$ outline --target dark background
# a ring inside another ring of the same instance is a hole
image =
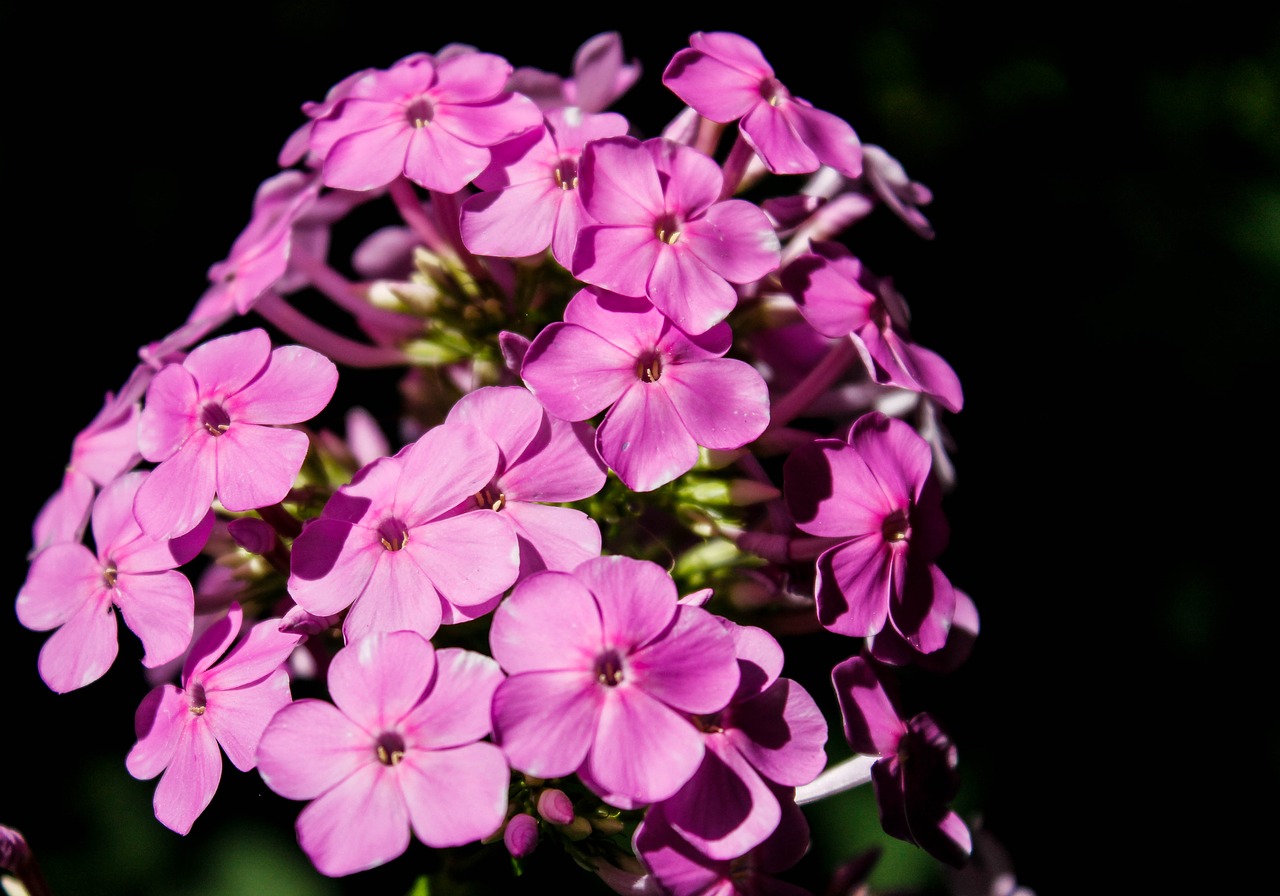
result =
[[[1040,893],[1223,890],[1268,864],[1255,817],[1274,812],[1280,745],[1272,695],[1277,589],[1262,565],[1272,556],[1274,371],[1280,244],[1280,17],[1228,3],[1201,7],[1195,18],[1126,17],[1100,4],[1011,15],[938,2],[857,5],[839,22],[792,4],[757,18],[670,5],[582,15],[547,4],[516,19],[485,5],[443,13],[438,5],[267,2],[187,7],[181,18],[101,10],[73,15],[57,4],[4,11],[7,293],[10,543],[5,568],[11,596],[25,578],[30,521],[58,484],[73,438],[133,367],[136,349],[180,324],[246,221],[255,186],[276,171],[276,151],[303,118],[299,107],[351,72],[459,41],[562,75],[585,38],[615,28],[646,71],[617,108],[652,135],[680,108],[658,77],[693,30],[735,30],[756,41],[790,90],[849,121],[865,142],[883,145],[934,192],[935,241],[920,241],[890,217],[852,229],[852,244],[878,273],[892,274],[913,308],[913,336],[948,359],[964,383],[966,408],[946,421],[957,441],[958,488],[944,503],[954,533],[941,567],[978,602],[983,629],[970,663],[940,687],[930,708],[956,740],[965,784],[960,803],[1008,846],[1022,881]],[[59,896],[254,892],[270,867],[271,893],[352,893],[318,876],[292,842],[293,805],[228,767],[218,796],[187,838],[176,837],[148,815],[154,782],[135,782],[124,769],[141,684],[135,638],[122,628],[121,656],[104,679],[70,695],[52,695],[37,676],[36,657],[46,635],[23,630],[11,612],[0,623],[3,721],[0,725],[0,821],[28,834]],[[369,878],[363,891],[402,896],[399,877]],[[866,832],[834,830],[823,837],[865,842]]]

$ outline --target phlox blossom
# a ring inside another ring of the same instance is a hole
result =
[[[645,296],[687,334],[700,334],[725,318],[738,302],[735,286],[755,282],[777,269],[781,244],[766,214],[754,203],[738,199],[720,199],[724,181],[719,165],[703,152],[660,137],[642,142],[628,135],[591,141],[584,147],[579,166],[579,184],[583,205],[590,219],[580,231],[571,266],[572,275],[586,283],[627,296]]]
[[[36,631],[57,629],[40,650],[38,666],[42,678],[51,689],[60,693],[80,688],[100,678],[113,663],[118,652],[116,608],[145,647],[143,665],[153,668],[175,659],[188,647],[194,624],[194,596],[190,581],[177,568],[196,558],[214,526],[210,509],[179,538],[157,540],[144,533],[133,518],[135,496],[153,472],[134,470],[109,483],[94,500],[90,523],[95,551],[76,541],[52,544],[34,556],[15,605],[20,623]]]
[[[571,572],[543,571],[522,580],[495,612],[490,633],[491,653],[508,675],[493,696],[494,737],[515,769],[542,778],[562,777],[582,770],[582,780],[614,805],[626,806],[662,800],[676,792],[699,767],[705,752],[704,740],[690,716],[720,711],[738,687],[739,674],[731,636],[707,610],[678,602],[675,583],[658,564],[619,555],[589,559]]]
[[[667,823],[708,859],[735,859],[765,841],[777,828],[784,810],[777,792],[811,782],[826,764],[827,723],[814,699],[798,683],[780,675],[784,659],[782,647],[763,629],[722,620],[734,639],[741,677],[737,691],[723,711],[697,718],[706,746],[706,755],[696,774],[674,795],[660,804]]]
[[[737,120],[742,135],[771,171],[780,174],[813,173],[823,164],[848,177],[857,177],[862,171],[862,147],[851,125],[833,114],[815,108],[807,101],[794,96],[778,79],[757,44],[742,36],[727,32],[696,32],[690,36],[690,47],[677,52],[663,73],[663,83],[704,117],[723,124]]]
[[[256,764],[255,754],[261,734],[273,715],[291,701],[289,674],[283,664],[303,636],[279,631],[278,619],[259,622],[229,651],[243,625],[243,610],[234,602],[226,615],[212,624],[193,645],[182,670],[181,687],[164,683],[148,693],[134,715],[138,741],[126,757],[126,767],[135,778],[146,779],[162,775],[152,802],[157,820],[184,836],[212,799],[222,776],[222,749],[237,770],[250,771]]]
[[[469,250],[480,255],[523,257],[535,255],[551,247],[554,258],[567,269],[572,263],[573,252],[584,215],[579,186],[578,164],[584,147],[591,140],[625,134],[629,126],[625,118],[614,113],[588,114],[575,107],[546,112],[546,127],[535,140],[514,140],[495,148],[490,166],[474,183],[484,191],[467,199],[461,207],[460,227],[463,240]]]
[[[269,788],[287,799],[310,801],[295,822],[299,844],[322,874],[345,876],[389,862],[407,850],[411,833],[429,847],[443,848],[475,842],[497,831],[505,818],[510,772],[499,748],[483,740],[491,733],[490,701],[503,675],[492,658],[456,647],[438,650],[414,631],[375,633],[352,641],[334,656],[328,671],[328,687],[333,703],[307,697],[280,709],[265,729],[257,750],[258,771]]]
[[[813,535],[840,539],[818,557],[815,595],[819,620],[827,629],[857,638],[875,635],[889,622],[918,652],[929,653],[945,645],[956,604],[955,590],[934,562],[947,544],[950,529],[941,509],[941,492],[931,474],[932,449],[908,423],[871,410],[853,423],[846,439],[819,439],[795,449],[784,464],[784,496],[799,529]]]
[[[513,67],[499,55],[477,52],[462,52],[443,57],[415,53],[387,69],[370,72],[349,88],[329,114],[316,120],[309,136],[312,152],[323,146],[323,182],[330,187],[361,191],[385,186],[402,175],[426,189],[449,193],[459,191],[489,164],[492,146],[543,126],[542,113],[530,99],[505,89]]]
[[[510,519],[520,545],[520,577],[545,569],[568,570],[601,553],[601,534],[596,521],[578,509],[553,505],[588,498],[601,490],[608,475],[593,446],[594,431],[587,423],[570,423],[547,414],[534,396],[522,386],[492,386],[479,388],[461,397],[448,412],[446,420],[470,424],[491,438],[499,449],[498,465],[489,484],[476,494],[463,500],[467,509],[497,512]]]
[[[625,61],[620,34],[614,30],[597,34],[582,43],[575,52],[572,62],[573,76],[568,78],[527,66],[515,68],[509,82],[509,88],[528,96],[545,112],[566,107],[575,107],[587,113],[602,112],[630,88],[642,73],[638,60]]]
[[[759,373],[749,363],[725,357],[733,335],[723,322],[696,336],[688,335],[645,299],[620,296],[587,287],[577,293],[566,308],[563,322],[551,323],[540,332],[526,351],[520,373],[531,391],[552,415],[568,420],[584,420],[609,408],[595,435],[600,457],[635,491],[650,491],[689,471],[698,459],[698,447],[732,450],[753,441],[767,427],[769,414],[768,389]]]
[[[490,438],[464,422],[447,422],[432,428],[395,455],[374,460],[330,498],[320,516],[307,522],[293,544],[288,591],[301,608],[317,616],[335,615],[350,607],[342,626],[348,642],[372,631],[410,630],[431,638],[443,622],[455,622],[487,612],[516,579],[521,559],[517,535],[508,513],[460,513],[457,509],[490,486],[499,467],[499,448]]]
[[[964,865],[972,851],[972,835],[963,820],[948,805],[958,794],[957,753],[953,743],[926,712],[903,721],[873,662],[862,656],[854,656],[834,667],[832,677],[848,743],[856,753],[879,756],[870,769],[883,829],[893,837],[918,845],[936,858],[959,868]]]
[[[134,509],[142,529],[155,538],[173,537],[191,529],[209,509],[215,496],[229,512],[249,511],[279,503],[290,491],[310,448],[307,433],[283,427],[309,420],[326,407],[337,386],[337,367],[321,353],[295,344],[273,349],[266,330],[254,329],[219,337],[197,346],[181,363],[168,364],[151,380],[139,422],[139,447],[143,458],[158,465],[139,490]]]

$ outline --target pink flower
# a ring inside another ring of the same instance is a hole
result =
[[[307,523],[293,544],[289,592],[300,607],[317,616],[330,616],[350,607],[343,628],[348,642],[373,631],[412,630],[429,639],[443,623],[479,616],[491,609],[517,578],[520,562],[517,535],[508,513],[456,513],[462,501],[471,501],[490,486],[499,467],[499,449],[492,440],[465,423],[453,422],[436,426],[394,456],[378,459],[364,468],[329,499],[321,515]]]
[[[622,297],[586,287],[566,307],[564,322],[550,324],[532,341],[520,371],[531,391],[551,414],[566,420],[584,420],[609,408],[595,436],[600,457],[635,491],[649,491],[686,473],[697,462],[698,448],[735,449],[756,439],[769,423],[768,389],[757,371],[744,362],[724,357],[733,338],[728,324],[717,324],[698,336],[686,335],[645,299]]]
[[[132,512],[137,492],[154,473],[140,470],[120,476],[101,491],[93,504],[91,525],[96,552],[76,541],[53,544],[35,556],[15,604],[20,623],[34,631],[57,629],[41,649],[38,662],[41,677],[52,690],[61,693],[80,688],[100,678],[114,662],[118,649],[115,609],[119,609],[127,626],[140,638],[145,649],[143,665],[154,668],[176,658],[187,648],[194,625],[194,597],[190,581],[176,568],[196,558],[212,530],[213,516],[209,510],[178,539],[156,540],[143,533]]]
[[[592,221],[581,229],[571,268],[573,275],[585,282],[626,296],[645,296],[687,334],[700,334],[725,318],[738,302],[734,284],[750,284],[777,269],[781,245],[766,215],[756,205],[741,199],[720,200],[723,180],[720,168],[708,155],[661,137],[642,142],[627,136],[591,141],[583,150],[578,171],[583,204]]]
[[[163,772],[152,803],[157,820],[183,836],[211,801],[220,781],[222,766],[220,746],[237,770],[250,771],[256,764],[255,754],[261,734],[273,715],[291,701],[289,676],[283,664],[302,636],[279,632],[278,619],[257,623],[231,651],[226,652],[242,628],[243,610],[234,602],[227,615],[217,620],[196,642],[185,662],[180,687],[165,683],[149,692],[137,710],[135,724],[138,740],[127,756],[126,765],[131,775],[143,781]]]
[[[826,766],[827,723],[813,698],[796,682],[780,676],[784,659],[782,647],[765,630],[721,620],[734,638],[741,678],[737,692],[723,711],[697,718],[706,746],[706,755],[696,774],[674,795],[660,804],[667,823],[707,858],[721,860],[735,859],[764,842],[777,828],[784,810],[776,791],[810,783]]]
[[[972,837],[963,820],[947,806],[958,793],[960,782],[956,772],[957,754],[953,743],[926,712],[905,721],[901,718],[874,665],[862,656],[854,656],[833,668],[832,677],[848,743],[856,753],[880,756],[870,769],[884,832],[919,846],[938,859],[958,868],[964,865],[972,851]]]
[[[794,450],[784,464],[784,493],[798,528],[810,534],[840,539],[818,557],[815,595],[820,623],[832,631],[857,638],[878,634],[888,621],[918,652],[929,653],[945,645],[956,603],[955,590],[933,562],[947,545],[949,531],[936,481],[931,476],[931,447],[907,423],[874,411],[864,414],[851,426],[847,440],[820,439]]]
[[[690,47],[676,53],[664,72],[663,83],[704,117],[722,124],[738,120],[741,133],[771,171],[781,174],[811,173],[824,164],[849,177],[858,177],[862,168],[861,145],[852,127],[835,115],[815,108],[809,102],[794,96],[777,78],[757,45],[741,35],[725,32],[697,32],[690,36]]]
[[[489,436],[499,448],[498,466],[489,484],[476,494],[465,499],[466,508],[496,511],[510,519],[520,544],[520,578],[544,569],[567,571],[600,554],[601,536],[597,523],[580,510],[550,505],[588,498],[601,490],[608,474],[593,448],[594,431],[586,423],[569,423],[546,414],[536,398],[521,386],[482,387],[460,398],[449,411],[445,421],[467,423]]]
[[[493,696],[494,737],[516,770],[547,779],[582,771],[585,783],[614,805],[625,806],[662,800],[674,794],[695,772],[705,753],[704,741],[689,715],[717,712],[725,706],[738,686],[739,674],[731,636],[707,610],[678,603],[675,583],[658,564],[617,555],[588,560],[571,573],[544,571],[521,581],[495,612],[490,633],[491,653],[509,675]]]
[[[260,775],[273,792],[289,799],[311,801],[298,816],[296,828],[300,845],[321,872],[332,877],[350,874],[389,862],[407,850],[411,832],[428,847],[460,846],[494,834],[504,821],[510,773],[500,749],[482,739],[490,734],[490,701],[503,675],[492,658],[457,648],[438,650],[415,632],[399,631],[360,637],[335,654],[327,676],[333,704],[315,699],[300,699],[279,711],[264,731],[256,753]]]
[[[573,77],[564,79],[557,75],[530,67],[515,68],[508,86],[513,90],[528,96],[545,112],[565,107],[575,107],[587,113],[602,112],[631,87],[642,73],[639,61],[624,62],[621,39],[617,31],[599,33],[583,43],[574,54],[572,65]]]
[[[932,203],[932,192],[924,185],[911,179],[900,162],[881,147],[874,145],[865,145],[863,178],[870,186],[874,194],[918,235],[926,239],[932,239],[935,234],[933,227],[919,207]]]
[[[523,140],[511,141],[495,149],[490,167],[475,182],[485,191],[469,198],[461,205],[461,234],[468,249],[478,255],[525,257],[541,253],[550,246],[557,261],[568,269],[584,215],[579,187],[578,165],[584,146],[591,140],[625,134],[629,125],[622,116],[611,113],[589,115],[575,108],[548,111],[546,128],[533,143]]]
[[[805,319],[820,333],[829,337],[852,337],[870,376],[880,385],[894,386],[929,395],[952,413],[961,411],[964,398],[958,376],[941,356],[912,342],[908,333],[909,313],[905,303],[887,279],[875,277],[848,248],[837,242],[821,241],[812,243],[809,251],[785,266],[780,275],[781,285],[792,297]]]
[[[323,145],[323,181],[330,187],[366,191],[382,187],[402,175],[427,189],[450,194],[459,191],[489,165],[492,146],[542,126],[542,113],[530,99],[505,89],[512,67],[498,55],[466,51],[443,58],[417,53],[386,69],[369,73],[345,95],[331,114],[315,121],[311,134],[312,150]]]
[[[272,349],[270,338],[261,328],[220,337],[196,347],[181,364],[169,364],[156,374],[148,389],[139,427],[139,445],[143,458],[159,465],[139,490],[135,510],[139,524],[152,537],[173,537],[191,529],[209,509],[215,496],[228,511],[241,512],[276,504],[287,496],[306,457],[310,440],[305,432],[281,427],[311,419],[327,405],[337,385],[337,367],[320,353],[297,345]]]

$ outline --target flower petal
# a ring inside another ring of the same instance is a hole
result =
[[[480,840],[497,831],[502,824],[506,813],[510,771],[502,751],[491,743],[472,743],[451,749],[408,752],[398,769],[401,787],[408,809],[414,833],[426,846],[438,848],[460,846]]]

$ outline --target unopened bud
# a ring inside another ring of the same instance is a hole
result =
[[[537,845],[538,839],[538,823],[530,814],[520,813],[514,816],[507,822],[503,835],[503,841],[511,856],[518,859],[526,856],[533,852]]]
[[[269,524],[259,518],[245,517],[230,520],[227,524],[227,531],[237,546],[250,553],[260,555],[266,554],[274,548],[276,543],[276,532]]]
[[[617,816],[603,815],[593,815],[589,820],[592,827],[598,832],[606,836],[612,836],[621,833],[624,829],[623,823]]]
[[[571,823],[557,826],[570,841],[579,841],[588,837],[592,833],[593,829],[591,824],[588,819],[582,816],[576,816]]]
[[[547,788],[540,793],[537,802],[537,811],[542,818],[552,823],[565,825],[573,823],[574,818],[574,808],[572,802],[564,792],[555,788]]]

